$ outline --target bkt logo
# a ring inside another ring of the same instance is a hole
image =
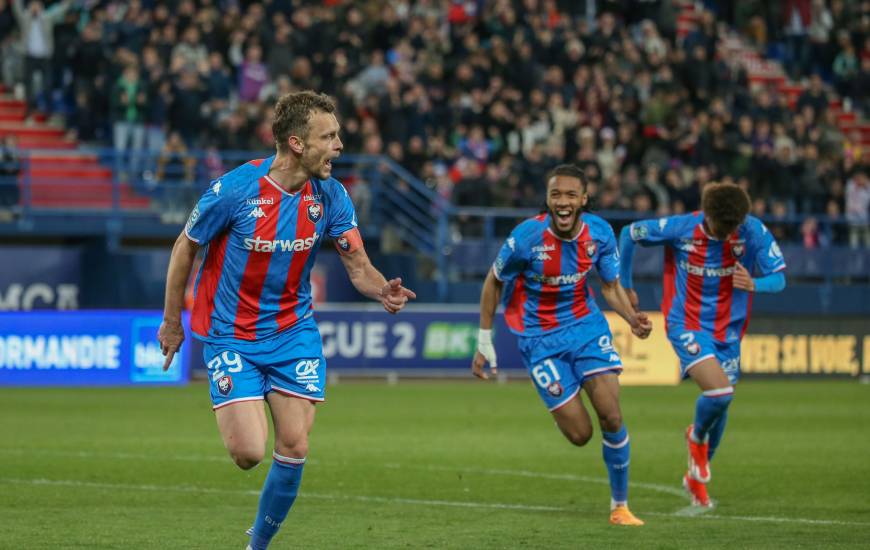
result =
[[[256,207],[250,212],[249,216],[252,217],[259,219],[259,218],[266,217],[265,213],[261,207]]]
[[[271,253],[280,251],[285,252],[289,251],[294,252],[298,252],[311,249],[317,241],[320,236],[316,231],[311,237],[292,240],[287,239],[265,240],[258,236],[252,239],[247,237],[244,241],[244,249],[251,250],[258,252],[267,252]]]
[[[302,360],[297,363],[295,367],[296,376],[298,382],[307,382],[319,380],[318,369],[320,365],[320,359],[314,359],[312,360]]]

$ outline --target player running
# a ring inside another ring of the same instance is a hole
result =
[[[665,317],[668,337],[679,359],[683,378],[691,377],[702,391],[696,402],[694,422],[687,428],[688,470],[683,477],[683,485],[691,495],[694,505],[712,507],[706,485],[711,476],[709,464],[721,440],[727,422],[727,413],[739,375],[740,342],[747,328],[753,293],[781,291],[785,287],[784,260],[778,245],[761,221],[747,214],[750,207],[749,197],[741,188],[730,184],[709,184],[702,193],[702,212],[657,219],[639,221],[623,228],[620,237],[621,279],[636,309],[638,295],[632,290],[631,267],[635,244],[665,246],[665,263],[662,311]],[[761,276],[754,278],[750,275],[751,270],[757,270]]]
[[[308,91],[288,94],[278,99],[272,128],[278,154],[270,158],[251,161],[215,180],[200,199],[173,248],[168,270],[164,318],[158,335],[167,368],[183,340],[181,312],[185,287],[197,249],[206,246],[205,257],[197,277],[191,328],[195,336],[205,342],[203,353],[208,369],[213,407],[223,442],[236,464],[245,471],[257,465],[264,457],[268,426],[262,401],[267,400],[275,428],[273,462],[263,487],[248,549],[265,549],[280,527],[296,497],[308,449],[308,437],[315,415],[315,403],[324,401],[325,367],[320,335],[313,314],[309,276],[323,236],[333,238],[352,283],[365,296],[380,301],[388,312],[396,314],[415,293],[401,286],[401,279],[386,280],[372,265],[364,249],[351,200],[340,182],[331,177],[332,162],[343,149],[333,102],[327,96]]]
[[[491,334],[494,315],[501,295],[505,308],[505,319],[510,330],[517,335],[523,361],[541,397],[565,437],[574,445],[583,446],[592,438],[593,426],[579,393],[581,388],[585,390],[597,414],[603,435],[603,458],[608,471],[612,495],[610,523],[620,525],[644,525],[627,506],[629,451],[629,437],[622,420],[618,397],[619,393],[618,375],[622,369],[620,357],[613,347],[611,332],[589,289],[587,276],[594,265],[602,280],[602,293],[610,306],[628,322],[633,333],[643,339],[650,334],[651,324],[644,314],[635,311],[619,282],[619,259],[615,236],[610,226],[602,218],[583,212],[588,200],[586,177],[582,170],[572,165],[561,165],[552,170],[547,177],[547,213],[525,221],[515,228],[502,247],[484,283],[480,303],[480,326],[477,351],[472,363],[473,375],[486,379],[485,364],[489,361],[491,372],[496,373],[497,361]]]

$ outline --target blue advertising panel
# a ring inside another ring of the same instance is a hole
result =
[[[164,358],[160,351],[156,337],[163,313],[152,311],[70,311],[55,312],[0,313],[0,386],[89,386],[147,384],[186,384],[189,378],[190,361],[187,349],[176,355],[168,370],[162,370]],[[184,319],[185,330],[189,330],[186,315]]]
[[[329,369],[468,369],[476,347],[479,317],[477,306],[410,306],[397,315],[388,315],[377,305],[358,307],[348,306],[319,308],[314,314],[322,336],[324,355],[327,359]],[[501,315],[496,316],[494,328],[494,343],[499,353],[499,368],[524,368],[518,355],[515,337],[507,328]]]

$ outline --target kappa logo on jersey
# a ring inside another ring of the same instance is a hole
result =
[[[227,375],[220,378],[217,383],[218,390],[222,395],[226,396],[232,391],[233,385],[232,379],[230,375]]]
[[[349,251],[350,247],[350,244],[347,238],[342,236],[337,241],[337,243],[341,249],[345,251]]]
[[[256,252],[299,252],[307,250],[312,248],[320,236],[316,231],[311,237],[292,240],[287,239],[265,240],[258,236],[252,239],[248,238],[244,239],[244,248],[248,250],[252,250]]]
[[[222,186],[222,182],[220,179],[212,186],[212,190],[215,195],[219,195]]]
[[[507,244],[509,248],[513,251],[514,251],[516,246],[516,242],[514,238],[512,237],[508,237],[506,241]]]
[[[745,245],[743,241],[736,241],[731,244],[731,249],[733,256],[738,258],[742,257],[745,252]]]
[[[303,382],[319,381],[319,376],[317,371],[320,365],[320,359],[307,360],[307,359],[298,362],[295,366],[297,381]]]
[[[534,258],[538,261],[545,261],[550,260],[553,258],[546,252],[541,252]]]
[[[588,257],[593,258],[597,250],[597,246],[595,242],[590,242],[586,244],[586,250]]]
[[[633,240],[637,241],[643,239],[648,236],[648,230],[646,226],[638,224],[632,224],[630,227],[630,235]]]
[[[312,383],[308,383],[305,387],[306,391],[313,392],[319,392],[320,388]]]
[[[307,206],[307,214],[308,218],[312,223],[316,223],[322,218],[323,212],[322,205],[319,203],[315,203]]]
[[[681,239],[676,246],[681,250],[687,252],[695,252],[698,246],[700,246],[703,244],[703,240],[699,239]]]
[[[250,212],[249,217],[259,218],[266,217],[266,214],[261,207],[256,207]]]
[[[564,391],[562,385],[558,382],[554,382],[547,386],[547,390],[553,397],[557,397],[561,396]]]
[[[659,230],[663,231],[666,226],[668,222],[667,218],[661,218],[658,220]]]

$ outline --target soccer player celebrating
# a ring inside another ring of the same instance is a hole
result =
[[[585,390],[597,414],[603,435],[603,458],[608,471],[612,495],[610,523],[620,525],[644,525],[627,507],[629,451],[629,437],[622,420],[618,397],[619,392],[618,375],[622,369],[620,358],[613,346],[611,332],[589,289],[587,277],[594,264],[602,280],[602,293],[610,306],[628,322],[633,333],[643,339],[650,334],[651,324],[644,314],[635,311],[619,281],[619,259],[615,235],[606,221],[584,211],[588,201],[586,175],[574,165],[560,165],[549,173],[547,179],[547,213],[525,221],[516,227],[503,245],[483,286],[480,302],[480,327],[477,350],[472,363],[472,374],[483,379],[490,377],[483,367],[488,361],[493,374],[497,370],[497,359],[490,334],[500,295],[505,305],[505,319],[510,330],[517,335],[523,361],[541,397],[564,436],[574,445],[583,446],[590,440],[594,428],[579,393],[581,388]]]
[[[658,219],[638,221],[623,229],[620,236],[620,251],[622,258],[621,279],[636,309],[638,297],[632,288],[631,267],[635,244],[665,246],[665,265],[662,309],[666,322],[668,337],[679,359],[683,378],[691,377],[702,391],[696,402],[694,421],[687,429],[688,467],[682,483],[691,496],[694,505],[712,507],[706,485],[711,476],[709,464],[721,440],[727,422],[727,413],[739,375],[740,342],[747,328],[753,293],[781,291],[785,287],[784,261],[778,245],[761,221],[747,214],[750,207],[749,197],[741,188],[730,184],[709,184],[703,191],[701,212]],[[750,273],[754,270],[760,273],[754,279]]]
[[[333,238],[352,283],[363,295],[381,302],[386,312],[397,313],[415,293],[403,287],[399,278],[388,281],[372,265],[364,249],[351,200],[341,183],[331,177],[332,162],[343,150],[334,104],[326,95],[306,91],[284,95],[277,101],[272,129],[278,153],[270,158],[250,161],[215,180],[200,199],[173,248],[168,270],[164,317],[158,336],[167,369],[183,340],[181,312],[185,287],[198,248],[205,246],[205,257],[197,276],[191,330],[203,342],[212,400],[218,427],[229,454],[240,468],[248,470],[262,461],[269,430],[262,401],[267,400],[275,429],[273,461],[262,491],[248,547],[254,550],[266,548],[286,517],[296,497],[308,449],[308,435],[314,420],[316,402],[324,401],[325,366],[320,335],[313,317],[310,274],[323,235]]]

